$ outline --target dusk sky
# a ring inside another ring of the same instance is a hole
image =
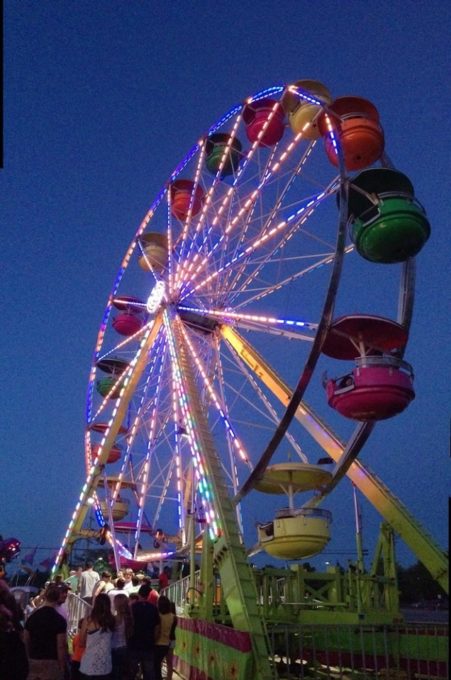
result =
[[[59,547],[85,478],[83,443],[86,393],[92,355],[102,315],[121,260],[143,216],[173,169],[210,125],[235,104],[265,87],[311,78],[324,82],[335,96],[354,95],[367,98],[378,107],[386,138],[386,149],[395,166],[409,176],[428,215],[433,233],[418,258],[415,308],[406,357],[414,367],[416,399],[402,415],[377,425],[360,457],[386,483],[444,549],[448,538],[449,451],[450,281],[450,115],[451,95],[449,56],[451,9],[446,0],[390,0],[258,1],[153,2],[149,0],[5,0],[4,170],[0,172],[1,211],[2,369],[1,457],[0,461],[1,535],[17,537],[26,546],[40,546],[39,561]],[[346,501],[339,487],[328,503],[338,521],[326,560],[344,559],[343,552],[355,550],[348,481]],[[365,548],[373,549],[380,520],[372,508],[362,500]],[[398,558],[407,565],[416,559],[399,541]]]

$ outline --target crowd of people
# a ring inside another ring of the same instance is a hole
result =
[[[169,583],[169,567],[161,573],[158,590],[152,587],[151,579],[143,574],[135,574],[130,568],[120,572],[114,580],[108,570],[98,574],[91,563],[87,563],[84,569],[73,570],[64,582],[60,576],[48,583],[40,594],[32,599],[24,612],[17,603],[4,580],[0,580],[0,680],[88,680],[162,680],[162,668],[165,661],[167,679],[172,680],[172,663],[177,621],[174,605],[162,591]],[[86,614],[79,620],[75,635],[68,627],[69,612],[66,599],[71,591],[84,602]]]

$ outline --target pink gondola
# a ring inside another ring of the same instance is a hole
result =
[[[243,111],[243,119],[246,126],[246,133],[248,138],[251,143],[257,142],[261,146],[272,146],[279,142],[284,133],[285,126],[283,109],[280,103],[274,100],[265,98],[246,105]]]
[[[328,404],[345,417],[361,421],[387,419],[402,412],[415,397],[413,386],[413,371],[410,365],[392,353],[403,348],[407,340],[407,334],[404,328],[392,320],[381,317],[365,315],[352,315],[337,319],[331,326],[323,347],[323,353],[336,359],[355,359],[355,369],[339,378],[326,379],[325,385]]]

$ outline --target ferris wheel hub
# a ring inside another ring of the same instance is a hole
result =
[[[157,281],[149,296],[147,300],[146,308],[149,314],[153,314],[157,311],[164,299],[166,295],[166,286],[164,280],[159,280],[161,281]]]

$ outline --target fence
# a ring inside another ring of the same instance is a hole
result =
[[[67,601],[68,615],[67,628],[69,636],[76,632],[78,625],[80,619],[86,617],[89,613],[92,607],[76,594],[69,591]]]
[[[274,661],[281,679],[302,678],[306,680],[313,678],[323,679],[354,678],[361,680],[379,678],[390,680],[444,680],[448,678],[448,626],[440,624],[373,626],[322,625],[274,626],[269,628],[270,645]]]

